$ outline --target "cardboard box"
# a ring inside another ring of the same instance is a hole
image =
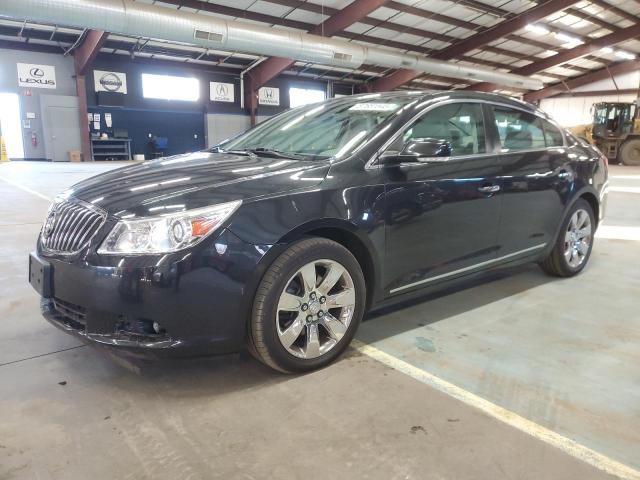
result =
[[[70,162],[81,162],[81,152],[76,150],[73,150],[68,152]]]

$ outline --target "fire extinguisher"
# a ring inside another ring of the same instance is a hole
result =
[[[35,131],[32,131],[31,134],[31,143],[33,147],[37,147],[38,145],[38,140],[37,135]]]

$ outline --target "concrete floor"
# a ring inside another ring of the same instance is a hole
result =
[[[598,469],[353,349],[329,369],[302,376],[281,376],[243,355],[204,359],[131,364],[109,357],[54,329],[39,316],[37,296],[26,281],[26,256],[33,246],[50,197],[76,181],[116,166],[112,164],[15,163],[0,165],[0,321],[0,479],[183,479],[238,478],[503,479],[572,479],[613,478]],[[483,283],[370,317],[361,327],[357,339],[406,363],[437,376],[632,468],[640,467],[640,169],[613,167],[609,215],[600,231],[589,267],[577,278],[559,281],[545,276],[533,265]]]

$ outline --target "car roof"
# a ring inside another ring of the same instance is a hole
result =
[[[357,101],[363,99],[376,97],[377,98],[394,99],[392,98],[405,99],[408,97],[416,98],[422,100],[426,100],[440,96],[446,96],[451,99],[470,100],[477,100],[491,102],[496,102],[535,112],[541,113],[539,109],[534,105],[515,98],[500,94],[467,90],[405,90],[401,91],[397,91],[374,93],[367,93],[351,95],[330,100],[328,101]]]

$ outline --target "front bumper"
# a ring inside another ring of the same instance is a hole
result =
[[[250,312],[254,292],[262,272],[261,264],[270,246],[256,246],[242,241],[226,229],[216,239],[199,246],[197,251],[181,252],[178,259],[156,259],[129,257],[107,259],[112,266],[91,265],[87,258],[72,260],[39,255],[51,265],[51,298],[42,298],[41,307],[43,316],[56,327],[85,341],[141,353],[192,355],[235,352],[243,348],[247,318]]]

